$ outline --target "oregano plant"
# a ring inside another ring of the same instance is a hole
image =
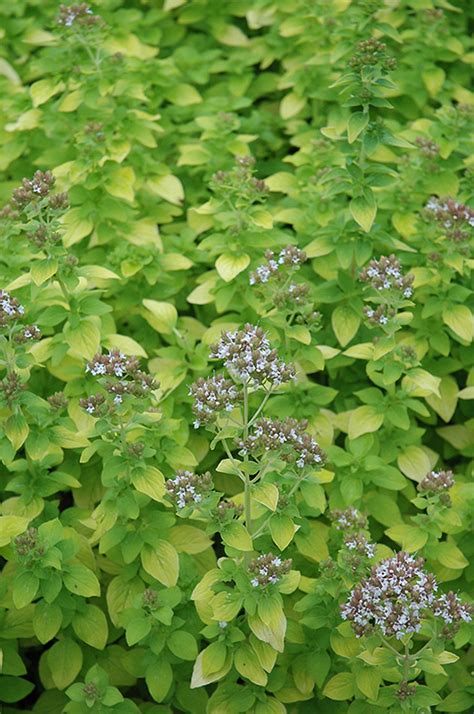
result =
[[[0,694],[1,713],[299,714],[471,712],[473,538],[474,374],[472,94],[472,8],[466,0],[129,0],[65,3],[20,0],[0,3]]]

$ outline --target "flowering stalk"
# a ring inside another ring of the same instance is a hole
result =
[[[317,468],[324,464],[324,455],[316,441],[306,431],[307,424],[293,419],[280,420],[263,417],[262,413],[270,398],[279,387],[295,379],[295,370],[293,366],[280,360],[276,351],[272,349],[267,336],[261,328],[248,324],[241,330],[223,333],[218,343],[211,347],[211,358],[223,360],[230,377],[215,375],[207,379],[200,379],[191,386],[189,393],[193,398],[193,411],[196,417],[195,427],[205,425],[216,433],[216,440],[221,442],[235,472],[243,483],[244,521],[250,537],[254,539],[265,531],[269,517],[255,527],[252,518],[252,493],[254,485],[260,481],[280,464],[299,474],[293,473],[294,483],[289,495],[292,495],[307,475],[306,467]],[[261,391],[265,392],[259,403],[254,408],[250,400]],[[233,453],[230,437],[234,438],[234,447],[239,449],[240,461]],[[234,418],[233,413],[238,410],[239,417]]]

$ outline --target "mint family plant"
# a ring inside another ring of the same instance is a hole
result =
[[[228,714],[470,712],[474,699],[470,675],[474,421],[471,408],[474,392],[472,260],[473,206],[470,4],[462,0],[241,0],[225,3],[206,0],[103,0],[93,4],[20,1],[0,4],[0,232],[0,700],[2,711]]]

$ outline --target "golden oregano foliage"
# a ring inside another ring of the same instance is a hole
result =
[[[467,28],[471,5],[464,0],[235,0],[102,0],[96,3],[1,2],[0,95],[0,462],[0,703],[1,712],[275,714],[472,711],[469,644],[474,438],[473,266],[472,145],[474,94],[469,90],[473,52]]]

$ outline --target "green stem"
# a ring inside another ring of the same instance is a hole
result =
[[[234,458],[227,443],[225,439],[222,439],[222,442],[227,455],[229,458],[232,464],[238,473],[239,478],[245,483],[246,479],[245,474],[241,471],[237,462]]]
[[[253,416],[250,420],[248,424],[249,428],[253,424],[265,406],[268,400],[272,393],[272,388],[270,388],[266,393],[261,403],[257,409]]]
[[[246,525],[248,531],[252,539],[252,531],[251,508],[251,495],[250,486],[251,486],[249,478],[247,477],[244,483],[244,509]]]

